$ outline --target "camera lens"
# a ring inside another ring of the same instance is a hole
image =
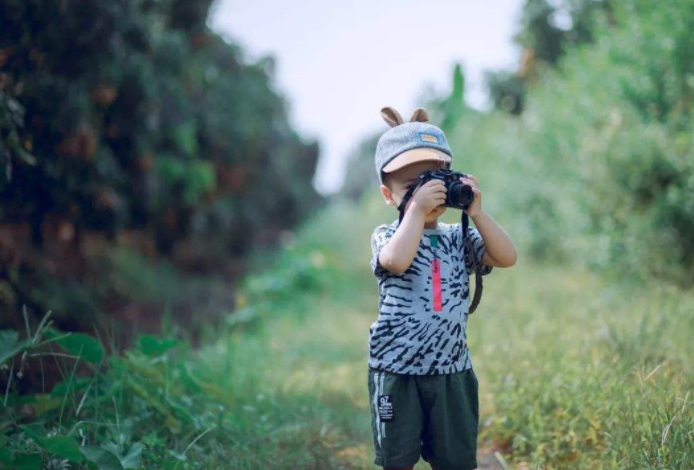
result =
[[[474,199],[474,193],[470,186],[459,181],[453,181],[447,189],[448,200],[451,206],[462,209],[467,209]]]

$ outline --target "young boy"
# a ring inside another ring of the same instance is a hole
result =
[[[488,275],[494,267],[511,267],[516,261],[516,251],[510,237],[482,208],[482,195],[474,176],[468,175],[460,180],[473,188],[474,200],[465,212],[475,223],[467,229],[473,250],[463,251],[462,224],[437,223],[437,219],[445,212],[446,186],[441,180],[431,180],[419,187],[407,203],[402,221],[376,227],[371,238],[372,251],[371,268],[378,280],[379,296],[379,318],[370,326],[368,379],[376,464],[387,469],[412,469],[421,456],[436,470],[474,470],[477,466],[476,456],[478,421],[478,380],[473,370],[466,339],[466,329],[470,299],[469,276],[473,271],[473,255],[481,266],[480,275]],[[442,130],[428,122],[427,111],[419,107],[406,124],[395,109],[386,106],[380,113],[391,128],[380,137],[376,151],[376,169],[381,183],[380,190],[387,204],[398,208],[410,184],[423,170],[451,169],[452,153]]]

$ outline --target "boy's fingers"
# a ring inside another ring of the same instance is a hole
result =
[[[472,187],[477,187],[477,183],[476,180],[461,178],[461,182],[465,184],[467,184]]]

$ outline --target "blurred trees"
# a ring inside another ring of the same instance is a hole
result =
[[[5,175],[0,178],[0,220],[5,228],[29,226],[33,249],[45,249],[47,240],[59,240],[81,255],[85,233],[101,233],[113,242],[123,241],[124,231],[136,232],[152,243],[156,254],[169,257],[182,252],[201,269],[224,268],[224,259],[243,256],[258,239],[267,239],[284,227],[293,226],[323,201],[311,184],[319,153],[318,142],[304,142],[289,125],[285,100],[272,89],[274,60],[268,56],[251,65],[243,62],[242,51],[209,30],[205,25],[211,0],[119,0],[108,3],[91,0],[6,0],[0,3],[0,133],[0,157]],[[29,257],[17,255],[20,246],[4,246],[0,282],[5,290],[19,292]],[[15,308],[25,301],[40,309],[52,308],[27,292],[15,297]]]
[[[570,50],[562,62],[562,70],[550,72],[530,95],[523,145],[527,167],[540,170],[536,177],[553,181],[529,186],[524,202],[533,220],[543,220],[543,224],[535,224],[531,232],[538,252],[577,254],[591,264],[638,276],[643,280],[653,275],[687,284],[694,282],[694,131],[692,111],[694,101],[694,4],[687,0],[675,0],[657,5],[645,0],[632,0],[613,6],[613,24],[607,21],[597,23],[595,43],[589,47]],[[580,244],[566,245],[565,240],[575,239],[580,234]],[[565,201],[572,201],[575,210],[567,210]]]
[[[594,30],[598,14],[613,22],[612,0],[526,0],[523,8],[518,32],[513,40],[523,49],[518,70],[508,71],[489,71],[485,73],[488,90],[494,107],[518,116],[524,108],[524,97],[527,88],[536,80],[543,69],[556,66],[567,49],[577,45],[591,42],[594,38]]]

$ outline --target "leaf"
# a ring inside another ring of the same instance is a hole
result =
[[[58,435],[44,438],[42,440],[41,446],[50,453],[69,460],[73,462],[79,463],[84,460],[78,444],[75,439],[69,436],[62,436]]]
[[[121,459],[121,463],[124,469],[135,469],[140,467],[140,459],[143,448],[144,450],[144,445],[138,442],[133,444],[130,448],[127,454]]]
[[[20,147],[20,148],[17,149],[20,157],[23,161],[25,163],[29,165],[36,165],[37,161],[36,157],[32,154],[26,151]]]
[[[185,453],[180,453],[172,449],[168,449],[168,453],[175,458],[181,461],[186,461],[187,459]]]
[[[88,460],[96,465],[101,470],[123,470],[120,460],[114,454],[100,446],[81,446],[80,450]]]
[[[138,338],[137,345],[138,349],[146,355],[154,357],[162,355],[163,353],[179,344],[179,340],[172,338],[159,338],[153,335],[142,334]]]
[[[186,121],[178,125],[173,132],[173,137],[177,147],[183,154],[190,157],[194,157],[198,150],[197,132],[194,121],[190,120],[191,121]]]
[[[50,396],[55,397],[62,397],[70,391],[75,391],[83,389],[88,386],[92,379],[81,377],[75,377],[70,384],[69,381],[64,381],[56,385],[50,393]]]
[[[13,460],[12,455],[7,448],[0,447],[0,468],[12,468]]]
[[[40,424],[36,423],[31,423],[33,424],[20,425],[20,427],[29,437],[33,439],[38,443],[42,440],[45,433],[44,429]]]
[[[0,330],[0,364],[2,364],[20,352],[27,348],[31,343],[29,339],[18,341],[18,332],[14,330]]]
[[[82,333],[73,333],[55,341],[64,349],[74,355],[78,355],[86,361],[97,364],[101,362],[104,352],[102,345],[97,339],[92,336]],[[63,334],[55,329],[49,328],[45,330],[45,336],[50,339],[55,338]]]
[[[40,416],[42,414],[46,412],[54,409],[59,408],[62,403],[62,397],[58,396],[52,396],[52,394],[36,394],[35,397],[36,399],[33,403],[33,409],[36,416]]]
[[[25,425],[20,425],[21,429],[43,449],[52,454],[78,463],[83,461],[77,442],[72,437],[59,435],[55,436],[45,436],[45,432],[42,426],[36,423]]]
[[[124,452],[125,448],[124,446],[112,441],[109,441],[102,444],[101,447],[116,456],[124,469],[139,468],[140,464],[140,459],[141,453],[144,448],[143,443],[134,443],[127,452]]]
[[[17,454],[14,460],[14,466],[10,468],[12,468],[15,470],[42,470],[42,458],[40,454]]]

